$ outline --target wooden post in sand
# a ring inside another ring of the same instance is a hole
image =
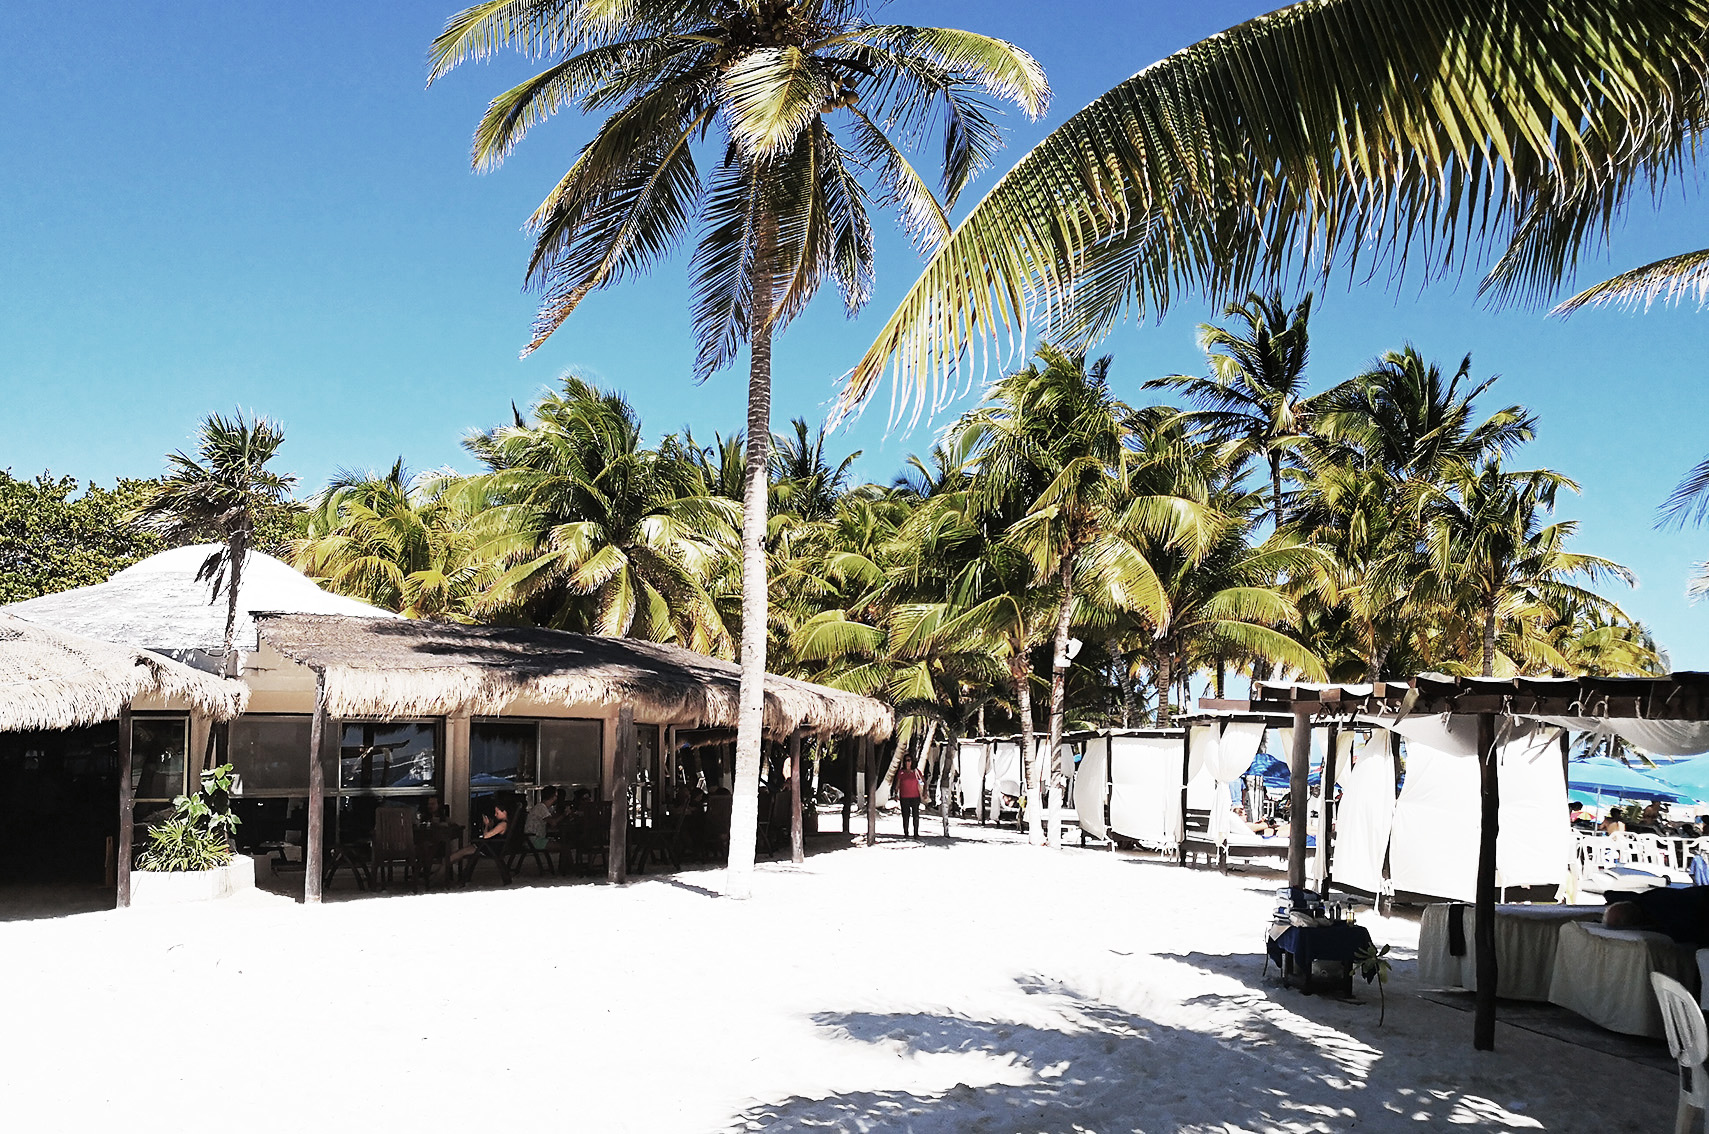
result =
[[[1477,717],[1477,758],[1479,762],[1481,811],[1480,838],[1475,897],[1474,949],[1476,957],[1476,979],[1474,1029],[1474,1049],[1492,1051],[1495,1046],[1496,1002],[1499,976],[1495,941],[1496,853],[1499,830],[1499,789],[1495,715],[1481,712]]]
[[[1288,871],[1288,886],[1294,889],[1304,889],[1306,881],[1306,844],[1309,831],[1308,808],[1308,785],[1311,744],[1311,714],[1309,709],[1295,709],[1293,715],[1293,731],[1290,761],[1290,825]]]
[[[119,805],[116,865],[116,903],[119,908],[128,908],[131,902],[131,871],[134,831],[134,796],[132,784],[133,749],[132,744],[132,710],[129,701],[120,706],[118,717]]]
[[[1332,722],[1327,729],[1326,755],[1320,782],[1320,794],[1321,806],[1316,855],[1320,892],[1326,899],[1329,893],[1332,874],[1333,803],[1335,782],[1337,774],[1337,746],[1339,734],[1339,727]]]
[[[632,706],[626,703],[619,707],[617,721],[607,863],[608,884],[619,885],[627,882],[627,843],[630,782],[636,757],[637,741]]]
[[[798,729],[790,735],[789,745],[791,808],[791,862],[798,865],[804,862],[804,841],[802,803],[802,773],[801,769],[802,741],[801,733]]]
[[[1185,866],[1187,862],[1188,781],[1190,774],[1190,742],[1191,730],[1190,726],[1182,726],[1182,757],[1181,784],[1179,804],[1180,842],[1178,848],[1179,865]]]
[[[308,788],[308,809],[305,826],[304,869],[304,902],[317,904],[321,902],[324,882],[324,823],[325,773],[323,755],[329,729],[325,671],[317,671],[315,703],[311,722]]]
[[[863,738],[860,743],[865,798],[866,826],[865,845],[870,846],[875,845],[877,816],[876,799],[876,775],[875,742],[869,738]]]

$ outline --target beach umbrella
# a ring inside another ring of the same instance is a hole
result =
[[[1600,756],[1569,761],[1568,788],[1598,797],[1609,796],[1614,798],[1669,802],[1694,801],[1692,794],[1659,779],[1633,770],[1617,760]]]
[[[1662,765],[1646,771],[1645,774],[1699,800],[1709,800],[1709,754]]]

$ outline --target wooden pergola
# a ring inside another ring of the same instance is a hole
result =
[[[1588,729],[1604,722],[1631,721],[1700,724],[1709,721],[1709,673],[1683,672],[1660,678],[1460,678],[1421,675],[1402,682],[1336,685],[1254,683],[1248,700],[1201,698],[1203,710],[1258,715],[1268,720],[1291,722],[1294,729],[1290,757],[1291,826],[1289,848],[1289,886],[1304,887],[1306,875],[1306,794],[1313,721],[1357,721],[1381,726],[1410,716],[1475,717],[1480,790],[1480,840],[1475,893],[1476,978],[1474,1048],[1494,1050],[1498,969],[1495,944],[1496,852],[1499,823],[1498,737],[1502,720],[1540,720]],[[1325,766],[1324,783],[1333,783],[1334,766]]]

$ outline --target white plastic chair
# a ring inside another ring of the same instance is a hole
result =
[[[1650,973],[1650,980],[1661,1010],[1667,1040],[1672,1054],[1679,1064],[1680,1082],[1675,1134],[1688,1134],[1694,1124],[1693,1114],[1704,1115],[1704,1130],[1709,1134],[1709,1071],[1704,1064],[1709,1055],[1709,1033],[1702,1010],[1685,987],[1675,980],[1661,973]]]

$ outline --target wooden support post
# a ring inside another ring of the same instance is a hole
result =
[[[862,766],[864,782],[866,821],[866,831],[865,842],[868,847],[876,843],[877,810],[876,803],[876,775],[875,742],[869,738],[863,738],[861,742]]]
[[[617,720],[608,850],[608,884],[619,885],[627,882],[627,837],[629,826],[629,792],[636,758],[637,738],[632,705],[624,704],[619,708]]]
[[[323,751],[327,742],[328,720],[326,679],[324,670],[316,673],[316,689],[314,709],[311,723],[307,811],[305,827],[304,870],[304,903],[320,903],[323,895],[324,869],[323,865],[325,776]]]
[[[1187,862],[1188,814],[1188,783],[1190,775],[1190,750],[1191,726],[1183,726],[1182,746],[1181,783],[1179,802],[1179,820],[1180,842],[1178,848],[1178,860],[1180,865],[1185,866]]]
[[[1332,723],[1328,727],[1326,753],[1320,785],[1321,807],[1316,856],[1320,892],[1327,898],[1332,877],[1333,798],[1337,767],[1338,726]]]
[[[118,730],[119,794],[116,866],[116,903],[119,908],[128,908],[131,903],[131,877],[134,831],[134,796],[132,782],[133,749],[132,738],[132,711],[130,703],[126,702],[120,707],[117,720]]]
[[[1306,881],[1306,844],[1309,831],[1308,810],[1308,785],[1311,744],[1311,716],[1309,710],[1296,710],[1293,715],[1293,733],[1290,760],[1290,826],[1288,872],[1288,885],[1295,889],[1304,889]]]
[[[790,765],[791,820],[791,861],[795,864],[804,863],[804,839],[802,797],[802,739],[800,731],[790,734],[788,749]]]
[[[852,807],[856,783],[855,762],[861,741],[846,741],[839,756],[843,763],[845,780],[842,813],[842,832],[846,835],[852,833]]]
[[[1475,897],[1474,947],[1476,956],[1476,981],[1474,1027],[1474,1046],[1475,1050],[1492,1051],[1495,1047],[1496,1004],[1499,976],[1495,942],[1496,854],[1499,829],[1499,788],[1495,714],[1482,713],[1477,716],[1477,743],[1480,778],[1481,822]]]

